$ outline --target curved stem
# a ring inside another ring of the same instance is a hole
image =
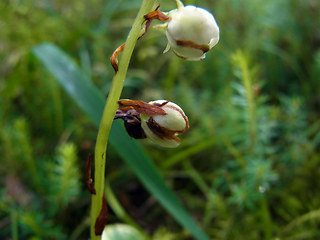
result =
[[[137,40],[139,36],[144,19],[144,15],[151,11],[153,6],[154,6],[155,0],[143,0],[141,7],[126,41],[125,46],[119,66],[119,70],[113,79],[111,88],[104,110],[100,124],[95,149],[95,185],[96,195],[92,195],[91,216],[91,239],[94,240],[100,239],[100,236],[95,236],[95,222],[101,210],[104,190],[105,178],[105,173],[106,153],[108,138],[115,113],[118,107],[117,101],[119,100],[122,90],[131,56]]]

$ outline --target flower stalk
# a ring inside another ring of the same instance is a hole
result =
[[[138,38],[141,32],[141,26],[145,20],[144,15],[151,11],[155,3],[155,0],[143,0],[142,4],[125,44],[120,62],[119,63],[119,70],[115,75],[112,81],[112,85],[106,103],[100,123],[95,149],[94,173],[94,187],[97,193],[92,195],[91,214],[91,224],[90,228],[91,236],[91,240],[97,240],[102,237],[95,234],[95,222],[101,211],[105,185],[105,172],[106,154],[108,139],[115,113],[118,107],[117,102],[120,98],[132,53]]]

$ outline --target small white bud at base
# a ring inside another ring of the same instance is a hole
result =
[[[161,107],[166,113],[166,115],[158,115],[150,116],[141,114],[141,125],[147,137],[156,144],[163,147],[174,148],[180,145],[180,139],[176,136],[186,131],[189,127],[188,119],[183,111],[177,104],[163,100],[159,100],[150,102],[148,103],[154,105]]]
[[[205,58],[205,53],[218,43],[219,39],[219,28],[212,14],[205,9],[196,7],[191,5],[179,8],[168,13],[170,19],[167,24],[167,28],[166,33],[170,47],[176,55],[186,60],[196,61]]]

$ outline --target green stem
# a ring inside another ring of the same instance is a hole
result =
[[[142,25],[144,21],[144,15],[152,11],[156,0],[143,0],[141,7],[126,41],[125,46],[119,66],[119,70],[113,78],[111,89],[105,106],[100,125],[96,142],[95,151],[95,186],[96,194],[92,195],[91,216],[91,239],[94,240],[100,239],[100,236],[95,236],[95,222],[101,210],[102,204],[102,200],[104,192],[105,176],[106,151],[109,134],[115,113],[118,107],[117,101],[119,100],[122,90],[131,56],[137,40],[140,34]]]

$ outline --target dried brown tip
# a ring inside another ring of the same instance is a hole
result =
[[[195,43],[191,41],[183,40],[176,40],[176,44],[179,46],[186,47],[188,47],[196,49],[203,51],[203,53],[205,53],[209,51],[210,50],[209,46],[205,45],[200,45]]]
[[[117,73],[119,69],[118,66],[118,62],[117,58],[119,54],[120,53],[122,52],[125,46],[125,43],[124,43],[121,45],[115,50],[110,58],[110,60],[111,64],[115,71],[115,73]]]
[[[144,17],[147,21],[155,19],[162,21],[162,22],[165,21],[169,20],[169,17],[165,14],[163,12],[159,11],[158,10],[160,6],[159,4],[156,9],[153,11],[145,15],[144,16]]]
[[[95,224],[95,233],[98,237],[98,235],[102,235],[102,233],[106,224],[107,224],[108,212],[107,202],[104,195],[103,194],[102,201],[102,207],[98,217],[97,218]]]
[[[147,32],[149,27],[150,27],[152,20],[156,19],[162,22],[166,21],[170,19],[167,15],[160,11],[158,11],[160,5],[158,5],[155,10],[145,15],[144,16],[144,17],[146,21],[145,27],[145,31],[138,39],[142,38]]]
[[[95,195],[96,194],[96,190],[95,190],[93,181],[91,177],[92,158],[90,153],[90,155],[88,157],[86,165],[86,183],[87,189],[88,189],[90,193]]]
[[[157,136],[162,139],[170,139],[174,140],[179,143],[180,143],[180,139],[176,136],[177,131],[170,130],[166,128],[162,127],[151,117],[147,122],[147,124],[151,131]]]
[[[119,100],[118,103],[126,107],[131,107],[141,114],[145,114],[150,116],[157,115],[166,115],[166,113],[161,107],[147,103],[142,101],[130,100]]]

